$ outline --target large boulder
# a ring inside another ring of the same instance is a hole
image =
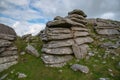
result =
[[[3,24],[0,24],[0,34],[5,34],[12,35],[16,36],[16,32],[10,27]]]
[[[71,26],[66,20],[62,19],[63,20],[58,20],[50,21],[47,23],[47,27],[57,27],[55,26],[60,27],[66,27],[64,26],[70,27]]]
[[[68,18],[75,18],[84,20],[85,18],[83,16],[76,14],[72,14],[65,17]]]
[[[47,24],[45,29],[41,35],[44,35],[41,37],[44,42],[42,49],[42,53],[43,51],[44,55],[47,55],[47,57],[43,56],[42,59],[47,66],[54,67],[61,67],[65,65],[69,60],[68,56],[72,56],[78,59],[84,58],[88,51],[88,43],[92,43],[93,41],[94,40],[90,37],[89,30],[86,26],[87,22],[85,18],[86,16],[86,14],[81,10],[77,10],[77,9],[68,13],[68,16],[64,17],[60,17],[60,16],[55,17],[53,21],[49,21]],[[60,63],[61,62],[63,63]]]
[[[36,49],[31,45],[28,44],[26,48],[26,52],[33,55],[37,57],[41,56],[40,55]]]
[[[11,66],[17,63],[18,56],[17,52],[18,54],[17,50],[17,47],[15,47],[14,42],[16,38],[16,34],[14,30],[11,28],[3,24],[0,24],[0,72],[6,69],[7,69]]]
[[[88,73],[89,72],[89,68],[86,66],[78,64],[73,64],[71,67],[72,70],[76,71],[80,71],[84,73]]]
[[[79,9],[76,9],[68,13],[68,15],[77,14],[84,16],[82,17],[87,17],[87,16],[83,11]]]

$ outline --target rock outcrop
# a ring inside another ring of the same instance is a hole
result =
[[[43,46],[42,51],[43,52],[42,57],[41,57],[45,64],[52,67],[60,67],[65,65],[67,61],[71,60],[74,56],[78,59],[84,58],[87,53],[89,46],[86,44],[93,42],[93,40],[90,36],[88,31],[89,31],[86,25],[87,23],[86,18],[85,20],[86,15],[83,11],[79,10],[76,9],[68,13],[68,16],[64,17],[64,18],[59,16],[55,17],[53,21],[49,21],[46,25],[45,31],[44,29],[41,33],[42,40],[44,41],[44,42]]]
[[[109,52],[113,54],[116,54],[115,49],[119,48],[120,46],[120,22],[118,21],[117,21],[106,19],[96,18],[98,19],[88,19],[89,24],[92,24],[92,27],[95,31],[97,36],[96,36],[100,42],[101,43],[99,43],[101,47],[107,50],[107,52]]]
[[[120,35],[120,22],[106,19],[96,18],[98,19],[88,19],[89,22],[95,25],[94,26],[94,27],[97,33],[98,34],[104,36],[114,37],[113,36],[115,37],[119,35]]]
[[[5,69],[6,69],[11,66],[17,63],[18,56],[17,53],[17,47],[13,46],[15,45],[13,44],[16,38],[16,34],[14,30],[11,28],[2,24],[0,24],[0,72],[4,70]]]

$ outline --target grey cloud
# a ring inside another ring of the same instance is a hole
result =
[[[66,16],[68,12],[74,9],[80,9],[84,11],[88,16],[88,18],[105,17],[107,16],[107,18],[118,20],[120,20],[120,0],[0,0],[0,13],[11,17],[11,18],[15,18],[21,24],[17,25],[19,29],[24,31],[22,32],[26,32],[23,30],[25,30],[23,26],[30,26],[30,23],[27,22],[27,20],[35,19],[37,18],[48,19],[52,19],[56,16]],[[0,22],[3,23],[7,24],[11,26],[11,25],[15,24],[16,21],[9,20],[11,19],[9,18],[8,19],[6,18],[0,17]],[[26,22],[26,24],[22,23],[25,22]],[[111,13],[113,15],[110,15]],[[20,27],[21,25],[23,27]],[[19,10],[18,8],[19,6]],[[22,9],[23,7],[23,11]],[[107,15],[108,13],[109,15]]]
[[[70,0],[33,0],[35,1],[31,0],[24,0],[26,1],[22,0],[23,1],[13,0],[14,1],[10,0],[1,0],[0,2],[1,6],[0,4],[0,10],[3,10],[3,12],[6,11],[4,12],[10,13],[11,9],[13,12],[14,10],[17,12],[21,13],[22,11],[20,12],[21,11],[17,11],[16,10],[12,8],[14,7],[10,7],[12,6],[8,4],[10,3],[14,3],[12,4],[18,5],[27,9],[24,10],[30,9],[27,7],[30,5],[35,8],[43,12],[43,15],[41,15],[47,18],[50,17],[48,18],[52,18],[58,15],[60,16],[64,16],[67,15],[68,12],[74,9],[82,9],[88,16],[89,17],[99,17],[103,14],[110,12],[114,13],[115,15],[115,19],[120,20],[119,18],[120,14],[119,16],[120,12],[120,0],[110,0],[112,1],[108,0],[74,0],[76,1]],[[7,11],[4,10],[6,9]]]
[[[52,18],[58,15],[63,16],[64,16],[68,13],[67,12],[77,8],[77,9],[81,9],[85,11],[84,12],[89,16],[87,17],[99,17],[104,14],[107,13],[111,12],[115,14],[115,19],[119,20],[120,8],[120,0],[110,0],[112,1],[108,0],[74,0],[76,1],[70,0],[47,0],[48,1],[42,0],[37,0],[36,2],[35,0],[33,4],[32,2],[32,6],[34,6],[34,7],[39,9],[43,11],[44,15],[47,17],[52,17]]]

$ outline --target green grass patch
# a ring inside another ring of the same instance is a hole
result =
[[[94,55],[96,56],[91,57],[87,60],[88,59],[82,59],[78,61],[75,58],[69,62],[68,63],[67,65],[61,68],[56,68],[46,67],[41,58],[37,58],[33,56],[26,53],[25,55],[20,55],[18,60],[18,64],[15,65],[4,71],[0,73],[0,77],[7,73],[8,73],[8,76],[3,80],[10,80],[8,79],[17,80],[97,80],[102,77],[106,77],[111,79],[109,80],[120,80],[120,69],[118,65],[118,63],[120,60],[120,56],[115,56],[115,60],[111,59],[112,55],[111,55],[105,59],[102,58],[103,54],[104,56],[105,51],[102,47],[101,49],[97,44],[97,41],[93,42],[95,43],[89,44],[91,51],[94,51],[98,53]],[[70,68],[72,64],[74,64],[76,63],[87,66],[90,70],[88,74],[85,74],[81,72],[76,72],[74,71]],[[19,38],[18,38],[16,42],[14,43],[17,45],[18,49],[19,52],[24,51],[27,44],[26,42]],[[35,37],[35,41],[34,42],[33,40],[30,44],[34,46],[39,52],[41,55],[41,48],[42,44],[41,40],[38,39],[40,38]],[[27,75],[27,77],[22,79],[18,79],[18,75],[17,74],[18,72],[23,73]],[[114,76],[111,76],[109,71],[107,70],[110,69],[111,69]],[[36,45],[32,44],[31,44],[32,43],[36,43]],[[104,60],[107,63],[103,63]],[[120,49],[117,50],[119,53]],[[62,70],[62,72],[58,71],[61,70]],[[101,57],[97,56],[100,55]],[[13,73],[10,72],[13,71]]]

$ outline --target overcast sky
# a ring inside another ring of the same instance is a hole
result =
[[[41,30],[45,28],[45,25],[47,21],[51,20],[56,16],[66,16],[68,12],[74,9],[80,9],[84,11],[87,14],[88,18],[98,18],[96,17],[102,18],[106,18],[110,19],[119,20],[120,22],[120,0],[0,0],[0,23],[2,23],[11,26],[13,28],[14,28],[18,35],[22,35],[26,34],[31,33],[34,35],[38,33]]]

